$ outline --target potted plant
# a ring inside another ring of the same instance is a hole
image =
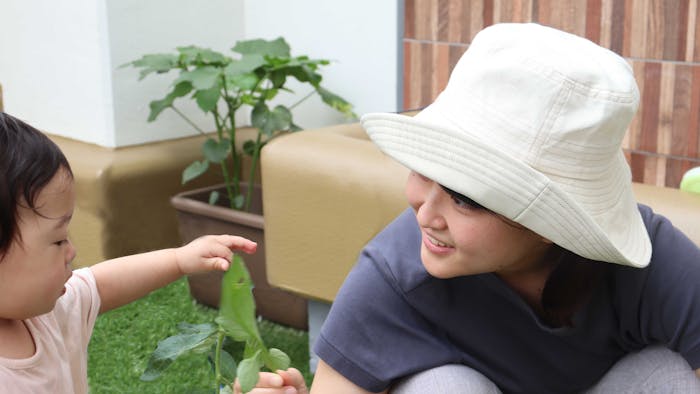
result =
[[[350,117],[355,117],[350,104],[339,96],[322,87],[320,68],[330,63],[324,59],[312,59],[307,56],[291,56],[289,45],[282,37],[271,41],[256,39],[237,42],[231,50],[237,54],[236,58],[205,48],[190,46],[177,48],[176,53],[148,54],[125,65],[140,69],[140,80],[150,75],[176,72],[177,76],[164,98],[151,101],[148,120],[153,121],[166,109],[172,109],[196,130],[207,137],[201,148],[202,159],[194,162],[182,171],[182,184],[203,175],[212,165],[218,166],[222,175],[222,185],[180,194],[171,200],[178,213],[183,241],[188,241],[207,232],[230,232],[251,238],[259,242],[258,252],[249,263],[258,310],[263,317],[300,328],[306,327],[306,303],[299,298],[268,285],[265,273],[261,192],[255,182],[261,149],[268,141],[282,134],[301,130],[293,121],[292,109],[314,94],[318,94],[324,103]],[[218,306],[221,278],[215,274],[189,277],[191,294],[201,303]],[[213,133],[208,133],[195,125],[174,103],[181,99],[194,100],[199,108],[212,120]],[[271,108],[271,102],[281,94],[295,94],[286,86],[290,76],[312,90],[289,106],[279,104]],[[236,118],[243,110],[250,110],[251,127],[243,128],[237,126]],[[214,222],[201,223],[200,215],[209,216]]]

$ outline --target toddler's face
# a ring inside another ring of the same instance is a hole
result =
[[[65,291],[64,285],[71,275],[72,270],[70,264],[76,253],[74,248],[68,239],[68,226],[73,214],[75,199],[73,181],[66,171],[61,168],[39,194],[35,205],[38,212],[29,209],[24,201],[20,201],[18,229],[22,239],[13,242],[0,265],[0,318],[22,319],[46,313],[53,309],[56,301]]]

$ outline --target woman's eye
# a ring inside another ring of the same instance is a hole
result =
[[[476,206],[466,201],[460,199],[454,196],[451,196],[452,199],[455,204],[460,208],[467,209],[476,208]]]
[[[68,239],[64,239],[56,242],[53,243],[58,246],[61,246],[68,241],[66,240]]]
[[[458,208],[465,209],[483,209],[483,206],[469,198],[444,186],[441,185],[444,191],[448,193],[451,198]]]

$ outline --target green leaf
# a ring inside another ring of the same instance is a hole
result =
[[[176,48],[179,53],[178,61],[182,64],[187,65],[192,65],[196,64],[197,56],[201,48],[194,46],[187,46],[183,47],[178,47]]]
[[[172,106],[173,99],[167,95],[164,99],[151,101],[149,105],[150,109],[150,113],[148,119],[149,123],[150,122],[154,121],[159,115],[162,111]]]
[[[242,392],[246,393],[252,390],[257,383],[259,375],[260,369],[262,367],[261,352],[257,351],[252,357],[245,359],[238,364],[237,373]]]
[[[162,111],[172,106],[175,99],[186,95],[192,90],[192,86],[190,82],[186,81],[181,82],[176,84],[171,92],[166,95],[166,97],[160,100],[155,100],[150,103],[150,107],[151,111],[148,118],[148,121],[154,121],[159,115]]]
[[[196,161],[192,163],[183,171],[182,176],[182,185],[198,177],[207,171],[209,167],[209,163],[206,159],[201,161]]]
[[[264,356],[264,364],[270,371],[285,370],[289,367],[290,363],[290,359],[288,355],[282,351],[276,348],[270,348],[268,352]]]
[[[156,360],[151,357],[146,368],[142,374],[139,379],[142,381],[152,381],[156,379],[171,365],[174,360]]]
[[[206,90],[214,87],[217,83],[217,81],[221,74],[221,69],[211,66],[202,66],[189,71],[182,71],[179,76],[174,82],[177,83],[184,81],[189,81],[196,90]]]
[[[218,324],[223,328],[227,335],[234,339],[235,341],[242,342],[246,341],[250,336],[250,332],[237,323],[234,319],[227,317],[222,316],[218,316],[214,321]]]
[[[212,324],[203,324],[201,325],[192,325],[188,327],[185,333],[181,333],[167,338],[159,342],[157,348],[152,354],[149,360],[148,366],[139,379],[146,381],[151,381],[159,377],[164,370],[176,359],[181,355],[191,351],[209,348],[216,340],[215,335],[217,330]]]
[[[254,96],[250,94],[242,94],[240,98],[242,103],[245,104],[249,105],[254,107],[257,103],[258,102]]]
[[[243,359],[253,357],[257,352],[264,352],[260,354],[262,354],[267,351],[264,345],[261,341],[254,338],[250,338],[246,341],[243,355]]]
[[[322,76],[313,69],[307,65],[301,65],[294,67],[290,67],[287,72],[301,82],[308,82],[315,86],[318,86],[322,79]]]
[[[259,54],[247,54],[242,56],[239,60],[233,60],[228,64],[224,70],[224,74],[225,74],[227,78],[237,75],[249,73],[266,64],[265,60],[263,56]]]
[[[270,89],[266,89],[264,92],[264,99],[265,101],[269,101],[276,97],[279,91],[279,89],[272,88]],[[289,89],[283,88],[285,91],[290,91]]]
[[[251,73],[240,74],[231,76],[226,78],[226,85],[228,89],[239,91],[249,91],[254,89],[258,84],[259,78],[256,74],[251,72]]]
[[[210,323],[195,324],[184,322],[180,322],[177,326],[178,332],[185,334],[194,334],[208,332],[216,328]]]
[[[242,149],[243,153],[249,156],[254,156],[256,149],[256,145],[254,141],[252,140],[248,140],[244,142]]]
[[[219,198],[219,196],[220,196],[218,191],[215,190],[211,192],[209,196],[208,203],[211,205],[215,205]]]
[[[228,385],[226,386],[225,386],[220,389],[217,394],[233,394],[233,391],[232,386]]]
[[[263,39],[256,39],[241,41],[237,42],[232,50],[241,54],[257,54],[278,57],[290,57],[290,48],[286,41],[281,37],[280,37],[272,41],[268,41]]]
[[[177,56],[170,54],[148,54],[143,56],[139,59],[132,62],[121,65],[120,67],[132,66],[136,68],[141,68],[139,80],[141,80],[151,73],[164,73],[169,71],[174,68],[177,68]]]
[[[276,70],[272,72],[271,72],[269,76],[269,78],[272,83],[273,88],[277,89],[282,87],[285,83],[286,82],[287,74],[284,70]]]
[[[231,60],[220,53],[207,48],[202,48],[197,55],[197,60],[205,64],[219,65],[227,63]]]
[[[204,90],[199,90],[194,94],[197,104],[201,110],[207,113],[213,111],[217,106],[218,101],[221,95],[221,91],[219,85],[215,84],[212,88]]]
[[[348,102],[339,96],[331,92],[324,88],[319,86],[316,89],[320,96],[323,102],[347,116],[352,118],[356,118],[357,116],[352,110],[353,106]]]
[[[237,365],[233,357],[227,351],[222,349],[221,352],[220,369],[221,373],[227,384],[233,383],[237,375]]]
[[[204,65],[216,65],[220,66],[228,63],[231,59],[220,53],[207,48],[203,48],[195,46],[186,46],[184,47],[178,47],[177,50],[180,54],[179,61],[186,65],[193,65],[197,66]]]
[[[240,195],[235,196],[233,202],[234,207],[237,209],[241,210],[243,207],[245,203],[245,196],[242,194],[238,194]]]
[[[219,316],[216,320],[224,329],[228,335],[239,341],[246,340],[253,338],[261,342],[255,315],[255,304],[252,293],[252,281],[242,259],[239,255],[234,255],[230,268],[223,276],[221,287],[221,294]]]
[[[206,160],[212,163],[219,163],[227,158],[231,148],[230,140],[226,138],[222,138],[222,139],[218,141],[212,138],[208,138],[203,144],[202,149],[203,154]]]
[[[259,102],[253,109],[251,113],[251,121],[252,125],[260,130],[266,135],[271,136],[276,131],[286,130],[290,128],[292,120],[292,114],[286,107],[279,105],[275,107],[271,112],[265,103]]]

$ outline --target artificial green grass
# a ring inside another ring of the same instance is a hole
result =
[[[98,317],[89,347],[88,370],[90,390],[91,394],[108,393],[186,393],[210,387],[213,380],[213,373],[205,354],[190,354],[177,359],[162,376],[152,382],[143,382],[139,378],[148,363],[148,359],[160,340],[177,333],[176,325],[181,322],[198,323],[212,322],[218,311],[194,303],[189,293],[186,280],[183,278],[164,288],[158,290],[140,300]],[[263,339],[268,347],[275,347],[284,351],[290,356],[292,365],[302,371],[308,383],[311,379],[308,367],[308,336],[306,332],[273,323],[262,319],[259,326]],[[230,349],[235,357],[240,357],[243,345],[233,344]]]

